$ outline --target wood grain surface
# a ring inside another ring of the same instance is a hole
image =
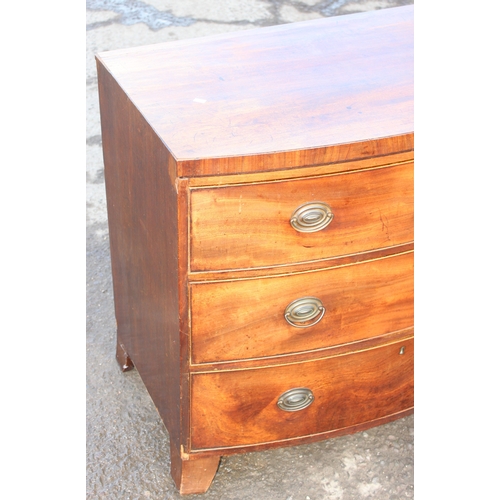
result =
[[[406,339],[405,341],[332,358],[268,368],[217,373],[196,374],[192,376],[192,448],[197,449],[242,446],[296,438],[349,427],[406,410],[413,406],[413,339]],[[278,409],[277,402],[281,394],[293,388],[309,388],[314,394],[314,402],[308,407],[295,413]],[[399,353],[404,345],[404,354]]]
[[[219,466],[220,458],[218,455],[206,457],[201,457],[185,453],[171,444],[170,449],[171,471],[171,475],[180,494],[182,495],[203,493],[207,491],[210,486]]]
[[[194,363],[212,362],[272,356],[318,349],[382,335],[413,326],[413,251],[401,255],[320,271],[282,277],[197,284],[191,286],[192,335],[191,356]],[[294,300],[311,296],[320,299],[326,311],[322,319],[314,326],[302,328],[291,326],[284,318],[285,308]]]
[[[109,52],[97,56],[104,164],[117,332],[117,358],[122,370],[136,367],[170,435],[172,475],[182,495],[206,491],[215,473],[221,454],[317,440],[366,428],[410,413],[413,400],[413,6],[409,6]],[[326,202],[334,212],[331,224],[317,232],[299,233],[289,223],[294,210],[309,202]],[[325,309],[323,319],[309,328],[299,329],[286,323],[283,312],[289,303],[306,296],[319,298]],[[295,412],[282,411],[276,404],[282,392],[299,387],[309,387],[315,399],[308,408]]]
[[[278,169],[381,155],[413,149],[413,6],[408,6],[277,26],[207,37],[202,40],[187,40],[112,51],[99,54],[100,60],[113,74],[133,102],[169,149],[177,163],[177,176],[192,176]]]
[[[186,345],[185,336],[180,336],[182,318],[179,312],[183,303],[179,284],[184,282],[180,277],[179,263],[183,257],[179,256],[177,240],[182,232],[182,223],[178,224],[178,198],[167,167],[171,157],[164,145],[113,78],[98,61],[99,88],[109,231],[115,312],[117,325],[117,356],[123,367],[124,352],[137,369],[169,432],[171,442],[180,447],[181,433],[181,410],[178,405],[181,395],[182,352]]]
[[[343,174],[258,184],[201,189],[193,189],[191,193],[191,242],[190,271],[200,271],[260,267],[315,260],[396,245],[413,241],[413,161],[393,166],[357,171]],[[325,229],[312,233],[300,233],[290,225],[290,219],[296,208],[306,203],[316,201],[327,203],[331,208],[334,216],[332,221]]]

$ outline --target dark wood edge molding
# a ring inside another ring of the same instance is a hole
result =
[[[414,149],[414,132],[401,135],[345,144],[333,145],[301,150],[274,152],[244,156],[223,157],[219,158],[176,159],[178,177],[194,177],[210,175],[218,175],[256,172],[274,170],[291,169],[299,165],[307,165],[311,166],[329,163],[334,163],[385,156],[392,154],[410,151]]]
[[[210,282],[233,281],[247,279],[262,279],[270,277],[282,276],[321,271],[354,264],[391,257],[405,253],[414,252],[414,241],[398,245],[396,245],[380,249],[361,252],[354,254],[344,255],[313,261],[299,262],[291,264],[277,265],[264,267],[241,269],[234,269],[190,272],[188,278],[191,284],[209,283]],[[267,275],[261,272],[266,271]]]
[[[265,357],[207,363],[191,364],[190,367],[191,374],[241,370],[245,370],[269,368],[291,364],[296,364],[315,361],[343,355],[348,355],[365,350],[378,348],[409,339],[413,339],[414,331],[414,327],[412,326],[407,328],[373,337],[343,344],[312,350]]]

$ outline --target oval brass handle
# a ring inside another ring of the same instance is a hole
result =
[[[304,409],[311,405],[314,399],[314,396],[311,390],[307,388],[295,388],[289,390],[284,393],[278,398],[277,405],[281,410],[290,412],[297,411]]]
[[[328,204],[321,202],[309,202],[298,207],[291,216],[290,223],[294,229],[300,232],[314,232],[319,231],[326,227],[333,220],[333,214],[331,208]]]
[[[318,323],[323,317],[326,311],[320,299],[313,297],[303,297],[292,302],[287,306],[284,313],[284,317],[290,325],[299,328],[308,328]],[[310,321],[314,321],[311,324]]]

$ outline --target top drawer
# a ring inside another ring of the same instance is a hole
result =
[[[282,181],[191,189],[190,271],[203,271],[265,267],[318,260],[402,244],[413,240],[413,162],[384,167],[331,175]]]

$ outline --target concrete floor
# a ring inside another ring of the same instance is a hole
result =
[[[414,1],[400,0],[217,0],[87,0],[87,499],[166,499],[195,498],[207,500],[355,500],[363,499],[396,500],[414,498],[413,477],[413,416],[360,433],[308,445],[223,457],[212,486],[206,494],[180,497],[169,474],[169,456],[168,435],[137,372],[121,373],[115,361],[115,325],[109,253],[97,87],[94,54],[102,51],[252,28],[409,4]]]

